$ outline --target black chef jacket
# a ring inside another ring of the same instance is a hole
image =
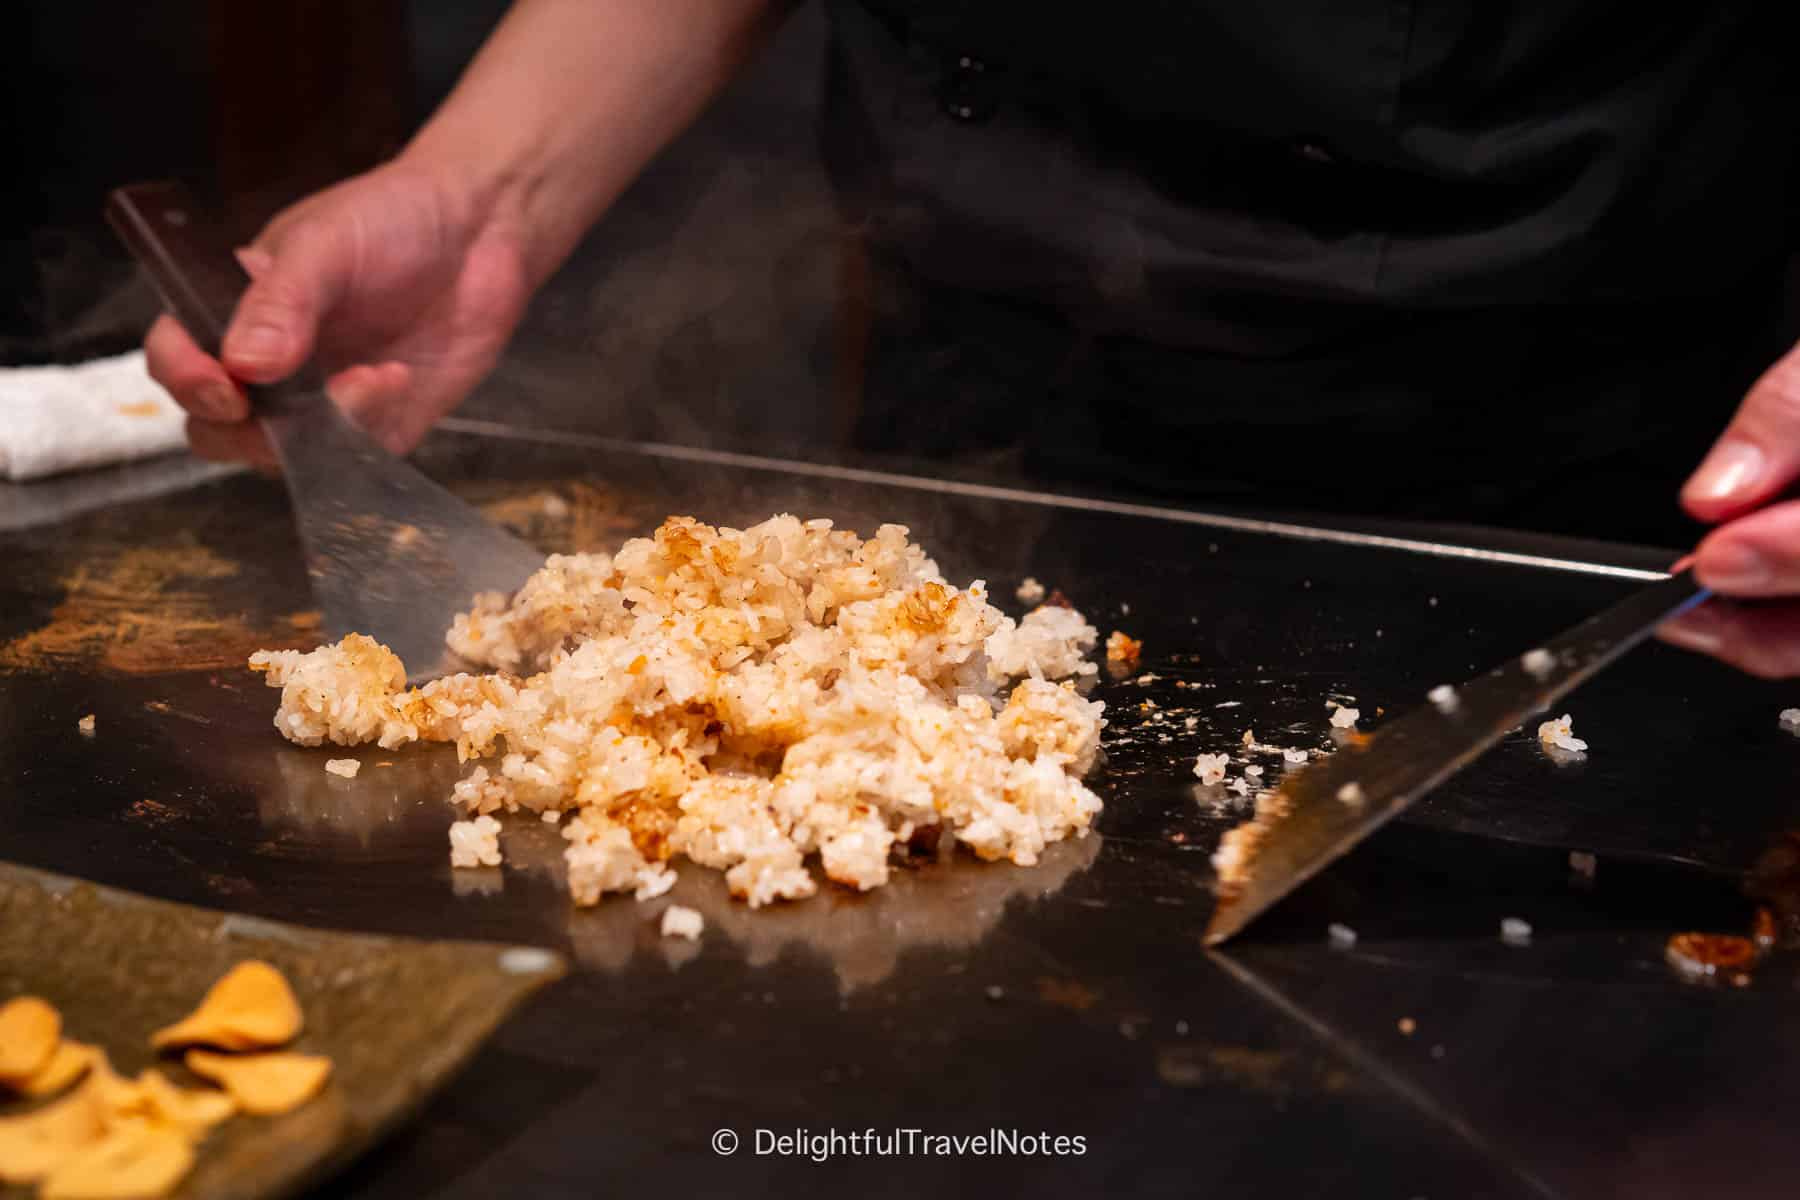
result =
[[[1791,4],[1649,5],[1587,0],[1558,3],[1261,0],[1257,4],[1122,0],[1108,6],[842,0],[835,4],[825,149],[849,217],[884,270],[864,424],[874,442],[916,449],[1027,430],[1050,459],[1162,490],[1332,505],[1345,478],[1404,512],[1437,494],[1540,462],[1547,473],[1623,454],[1622,470],[1655,457],[1656,488],[1697,459],[1771,341],[1776,286],[1796,228],[1800,119]],[[920,403],[932,386],[954,399],[955,420]],[[1421,511],[1420,515],[1505,516],[1494,511]]]

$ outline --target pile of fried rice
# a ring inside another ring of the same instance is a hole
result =
[[[449,647],[486,674],[462,673],[407,690],[403,663],[373,638],[355,634],[313,651],[258,651],[249,664],[283,692],[274,724],[293,743],[398,746],[417,741],[454,742],[461,761],[479,760],[450,797],[467,818],[451,829],[456,862],[498,863],[496,811],[563,821],[569,889],[579,905],[625,890],[647,900],[673,886],[675,858],[724,871],[732,894],[753,906],[814,893],[813,856],[829,880],[864,891],[886,883],[891,861],[911,848],[958,840],[982,858],[1031,865],[1047,844],[1087,832],[1102,803],[1081,781],[1097,756],[1103,705],[1083,698],[1073,680],[1092,673],[1096,630],[1073,608],[1043,605],[1016,622],[989,603],[983,582],[955,589],[900,525],[884,525],[868,541],[823,521],[781,515],[741,532],[672,516],[651,537],[629,540],[614,554],[553,555],[513,598],[484,594],[447,634]]]

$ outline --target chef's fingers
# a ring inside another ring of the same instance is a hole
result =
[[[309,219],[295,224],[270,245],[256,247],[269,255],[240,301],[223,343],[223,362],[233,376],[265,384],[282,379],[300,367],[311,356],[320,320],[343,293],[354,269],[355,253],[353,242],[340,223]]]
[[[1800,476],[1800,347],[1796,347],[1771,366],[1752,387],[1730,424],[1682,490],[1682,503],[1694,517],[1712,524],[1742,514],[1773,497]]]
[[[1661,626],[1656,635],[1669,644],[1710,655],[1757,677],[1778,679],[1800,676],[1800,604],[1789,602],[1774,604],[1740,604],[1716,599]]]
[[[215,422],[190,414],[187,421],[186,429],[190,450],[198,457],[213,461],[246,463],[266,472],[279,472],[279,464],[259,422],[240,421],[228,422]]]
[[[220,363],[202,351],[173,318],[165,314],[155,321],[145,339],[147,372],[184,408],[196,416],[213,421],[242,421],[248,414],[247,401],[240,390],[231,380]]]
[[[1693,554],[1693,571],[1698,580],[1721,594],[1749,598],[1800,596],[1800,500],[1773,505],[1736,519],[1709,533]]]
[[[398,362],[353,367],[337,374],[328,383],[328,393],[350,418],[392,453],[404,454],[415,446],[429,427],[430,420],[416,421],[407,414],[417,406],[411,404],[412,372],[408,365]]]

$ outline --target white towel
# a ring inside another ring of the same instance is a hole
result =
[[[0,478],[18,481],[170,453],[185,445],[183,413],[165,391],[148,377],[141,350],[72,366],[45,366],[0,369]]]

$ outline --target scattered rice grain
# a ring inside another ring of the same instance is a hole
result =
[[[660,925],[660,935],[664,937],[681,937],[690,940],[699,939],[704,928],[704,917],[699,911],[680,905],[672,905],[663,912]]]
[[[1545,678],[1554,670],[1556,663],[1555,657],[1545,649],[1535,648],[1523,655],[1520,661],[1525,671],[1540,680]]]
[[[1565,713],[1561,718],[1543,723],[1538,727],[1537,736],[1545,746],[1576,753],[1585,752],[1589,743],[1572,735],[1572,717]]]

